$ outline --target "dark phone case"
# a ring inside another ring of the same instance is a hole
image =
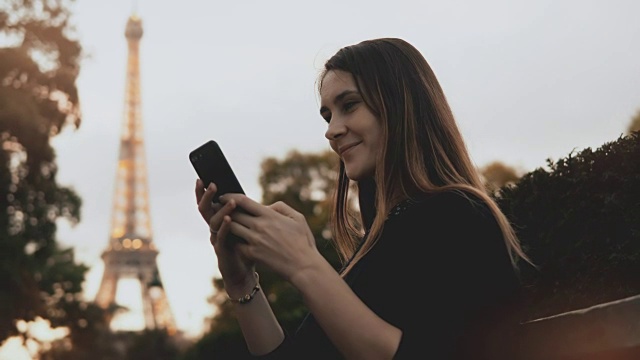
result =
[[[206,188],[213,181],[217,187],[217,191],[212,202],[219,202],[219,196],[228,193],[245,193],[236,176],[218,144],[214,140],[210,140],[189,153],[189,158],[191,163],[199,177],[204,183]],[[239,241],[246,242],[245,240],[231,233],[227,235],[228,244],[232,244]]]
[[[228,193],[240,193],[244,194],[244,191],[231,167],[217,142],[211,140],[189,153],[189,158],[195,170],[199,177],[204,183],[206,188],[212,181],[217,185],[217,191],[213,201],[219,203],[218,196]]]

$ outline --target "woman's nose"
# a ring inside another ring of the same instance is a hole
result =
[[[325,134],[325,137],[329,140],[336,140],[347,132],[347,130],[346,126],[342,122],[337,119],[332,119]]]

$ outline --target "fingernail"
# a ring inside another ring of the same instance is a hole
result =
[[[207,186],[207,190],[211,190],[213,188],[213,184],[211,183]]]

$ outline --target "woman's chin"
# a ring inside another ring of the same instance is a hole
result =
[[[353,181],[358,181],[362,178],[358,175],[360,174],[356,172],[345,171],[346,174],[349,179]]]
[[[351,171],[347,168],[346,170],[345,168],[345,173],[348,178],[353,181],[361,181],[372,177],[374,175],[367,173],[365,173],[359,169],[351,169]]]

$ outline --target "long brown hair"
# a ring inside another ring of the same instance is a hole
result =
[[[382,123],[384,142],[377,163],[374,178],[357,184],[360,207],[360,221],[355,221],[348,205],[348,195],[350,183],[341,160],[334,200],[334,207],[331,226],[336,247],[343,262],[351,260],[342,272],[344,276],[374,245],[381,233],[388,212],[402,199],[409,199],[419,195],[451,190],[466,194],[471,193],[486,203],[495,217],[502,231],[514,266],[518,257],[532,263],[521,248],[515,232],[509,221],[486,191],[478,173],[470,158],[464,142],[442,89],[434,73],[426,60],[416,48],[404,40],[395,38],[381,38],[361,42],[341,49],[327,61],[319,77],[318,90],[322,89],[322,81],[327,72],[334,70],[346,71],[352,75],[365,103]],[[363,236],[361,224],[369,230],[359,252],[354,255]]]

